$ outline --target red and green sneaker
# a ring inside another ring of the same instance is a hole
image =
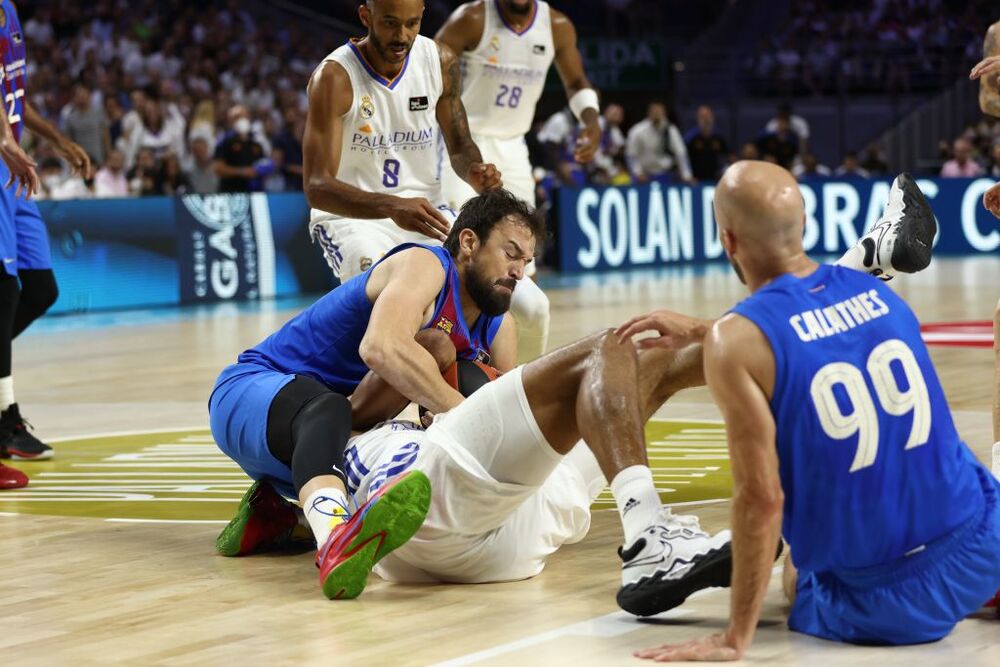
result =
[[[288,545],[292,542],[292,534],[298,524],[295,505],[284,498],[266,481],[257,481],[250,487],[241,500],[236,515],[222,531],[216,539],[216,549],[220,555],[233,557],[246,555],[255,552]]]
[[[413,470],[404,473],[382,487],[346,522],[335,527],[317,555],[316,564],[320,571],[320,581],[324,593],[328,599],[353,599],[360,595],[366,586],[368,575],[378,561],[407,542],[422,525],[430,506],[431,484],[422,471]]]

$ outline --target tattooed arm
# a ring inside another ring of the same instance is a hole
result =
[[[1000,75],[995,70],[981,73],[979,98],[981,109],[984,113],[996,117],[1000,117]],[[988,29],[984,43],[984,62],[988,59],[1000,60],[1000,20]]]
[[[445,45],[438,43],[442,73],[443,90],[436,108],[436,114],[448,152],[451,164],[457,175],[471,185],[478,192],[503,186],[499,173],[494,164],[484,164],[480,151],[472,139],[465,110],[461,100],[461,73],[458,59],[453,51]]]

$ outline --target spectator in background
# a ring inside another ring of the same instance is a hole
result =
[[[621,126],[625,116],[624,108],[620,105],[612,103],[605,108],[599,120],[601,135],[600,146],[592,162],[585,165],[591,182],[605,184],[609,183],[618,173],[616,162],[623,158],[626,141]]]
[[[830,168],[818,162],[816,156],[810,153],[806,153],[792,171],[793,175],[799,180],[814,178],[826,178],[831,176],[831,172]]]
[[[93,107],[91,90],[82,83],[74,87],[72,102],[64,122],[64,133],[66,137],[80,145],[89,156],[93,164],[103,164],[111,146],[108,119],[101,107]]]
[[[108,95],[104,97],[104,110],[108,125],[109,141],[110,146],[117,146],[123,131],[123,122],[125,111],[117,97],[113,95]]]
[[[185,148],[183,119],[162,101],[155,87],[150,86],[144,91],[139,116],[140,124],[129,132],[128,143],[125,151],[127,164],[129,155],[136,156],[140,150],[149,149],[152,153],[155,161],[170,153],[182,156]]]
[[[695,179],[705,181],[715,181],[728,161],[729,151],[727,144],[724,138],[714,131],[715,120],[713,110],[708,105],[703,105],[697,108],[697,127],[689,131],[685,138],[688,154],[690,158],[692,174]]]
[[[739,158],[742,160],[760,160],[760,155],[756,143],[748,142],[741,147]]]
[[[687,150],[682,137],[676,126],[669,121],[666,107],[663,103],[654,101],[648,106],[646,118],[631,128],[628,134],[626,145],[626,158],[634,178],[641,183],[666,177],[673,171],[679,173],[681,180],[688,183],[693,181]]]
[[[941,170],[940,176],[946,178],[971,177],[977,177],[983,174],[983,169],[978,163],[971,159],[972,150],[972,146],[968,140],[963,137],[956,139],[953,145],[953,158],[945,163]]]
[[[219,178],[219,192],[243,192],[260,190],[260,178],[265,177],[270,171],[267,166],[273,167],[269,160],[265,164],[265,151],[263,146],[252,137],[250,116],[247,109],[241,105],[236,105],[229,110],[228,117],[231,128],[216,147],[213,164],[214,170]]]
[[[304,116],[295,109],[289,108],[284,115],[284,125],[282,129],[273,139],[272,158],[284,179],[284,191],[301,191],[303,184],[303,152],[301,143],[304,132]]]
[[[182,171],[179,158],[174,154],[168,153],[161,161],[157,182],[157,189],[160,194],[171,196],[187,194],[191,192],[191,186],[186,176]]]
[[[808,122],[802,117],[793,113],[791,105],[787,103],[780,103],[777,108],[777,112],[775,117],[768,121],[765,127],[765,134],[778,134],[779,125],[782,120],[786,122],[791,130],[797,136],[799,143],[799,153],[804,155],[808,149],[808,142],[810,135],[810,127]]]
[[[861,166],[873,176],[881,176],[889,174],[890,169],[883,152],[882,148],[877,145],[872,145],[867,150],[864,157],[861,162]]]
[[[191,186],[191,192],[199,194],[213,194],[219,192],[219,176],[215,173],[209,139],[204,132],[191,133],[191,163],[187,171],[187,179]]]
[[[576,125],[576,121],[569,107],[564,107],[545,121],[538,133],[538,140],[543,146],[548,157],[548,161],[552,164],[560,182],[566,185],[576,184],[576,175],[580,173],[582,181],[582,173],[578,169],[569,146]]]
[[[844,157],[842,164],[834,172],[837,177],[850,178],[869,178],[870,174],[860,166],[857,156],[855,152],[848,152]]]
[[[1000,139],[993,144],[991,153],[992,165],[988,172],[991,177],[996,178],[1000,178]]]
[[[56,158],[46,158],[39,166],[38,173],[42,189],[35,196],[39,199],[63,200],[74,199],[86,199],[92,196],[90,191],[81,177],[75,174],[66,172],[60,160]]]
[[[790,170],[795,159],[799,152],[800,143],[797,135],[791,129],[790,120],[786,117],[779,116],[776,120],[775,132],[764,133],[757,141],[757,148],[764,161],[771,157],[773,161],[786,169]]]
[[[130,193],[134,196],[152,196],[158,194],[157,183],[158,173],[155,156],[150,148],[144,148],[139,150],[133,167],[128,174]]]
[[[115,148],[109,152],[106,163],[97,171],[94,181],[94,195],[99,198],[121,198],[130,196],[129,184],[124,171],[124,154]]]

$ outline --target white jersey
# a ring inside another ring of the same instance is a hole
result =
[[[380,75],[367,63],[360,49],[351,41],[337,49],[323,60],[338,62],[348,74],[353,92],[353,103],[343,118],[342,152],[337,179],[365,191],[384,193],[402,197],[423,197],[434,203],[441,202],[439,171],[437,167],[436,148],[439,126],[436,116],[436,107],[443,88],[439,53],[434,40],[418,35],[400,73],[391,81]],[[312,209],[311,220],[337,218],[328,212]]]
[[[503,138],[521,137],[530,130],[537,103],[542,93],[547,75],[555,54],[550,9],[546,1],[536,0],[534,18],[523,32],[517,33],[502,17],[496,0],[484,0],[485,8],[484,29],[479,43],[475,49],[461,55],[463,82],[462,101],[465,107],[472,134]]]

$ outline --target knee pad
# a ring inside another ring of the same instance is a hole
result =
[[[291,425],[293,446],[291,466],[296,492],[312,479],[321,475],[336,475],[346,482],[344,471],[344,455],[351,432],[351,406],[347,397],[329,391],[309,401],[294,418]]]

